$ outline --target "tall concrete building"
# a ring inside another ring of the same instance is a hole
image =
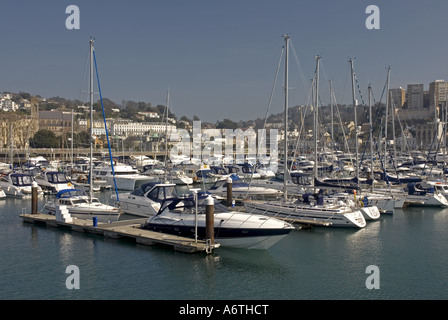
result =
[[[447,82],[443,80],[437,80],[435,81],[430,83],[429,86],[429,100],[430,108],[439,108],[446,103],[448,95],[448,82]]]
[[[423,109],[424,103],[424,95],[423,84],[408,84],[406,94],[407,108],[412,110],[419,109]]]

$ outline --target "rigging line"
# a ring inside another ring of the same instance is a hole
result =
[[[275,89],[277,81],[283,55],[285,48],[283,45],[282,48],[279,59],[276,72],[271,90],[271,92],[265,117],[263,127],[265,130],[266,126],[267,119],[269,115],[272,103],[273,96]],[[254,171],[252,173],[246,193],[245,197],[247,197],[249,192],[249,189],[251,185]],[[255,163],[253,169],[255,172]]]
[[[96,75],[97,77],[98,87],[100,98],[103,115],[104,122],[106,135],[108,144],[110,161],[111,161],[112,174],[113,174],[116,193],[117,199],[118,204],[119,202],[119,198],[117,186],[115,178],[115,174],[114,169],[112,155],[109,138],[106,120],[105,115],[105,111],[103,103],[102,95],[101,91],[99,78],[96,59],[95,50],[93,50],[93,55],[95,66]],[[91,180],[94,177],[90,177]],[[92,166],[92,162],[90,165]],[[89,138],[92,139],[92,137]]]
[[[279,71],[279,70],[281,66],[282,57],[284,52],[284,46],[282,46],[281,54],[279,59],[276,73],[272,87],[267,109],[263,126],[263,129],[265,129],[268,115],[269,115],[270,110],[272,103],[273,96],[278,77]]]
[[[298,136],[296,140],[296,146],[295,148],[293,157],[295,158],[297,155],[299,147],[300,140],[302,137],[302,133],[304,137],[305,135],[305,120],[307,113],[309,104],[312,96],[312,92],[310,91],[308,95],[307,101],[305,105],[305,109],[306,110],[302,111],[300,106],[299,112],[301,112],[301,121],[299,129]],[[290,171],[292,168],[292,163],[291,166]],[[314,79],[313,82],[314,84]]]
[[[86,77],[88,70],[89,60],[90,52],[90,48],[89,51],[87,55],[86,56],[85,66],[84,71],[81,82],[80,87],[80,89],[78,95],[78,100],[82,101],[84,104],[84,100],[82,100],[81,94],[84,93],[84,94],[88,92],[87,91],[83,91],[82,88],[84,85],[86,78]]]
[[[309,91],[309,89],[307,86],[307,82],[304,76],[303,71],[301,67],[300,62],[298,58],[298,56],[295,50],[294,46],[292,42],[292,40],[290,40],[290,41],[292,52],[296,61],[297,66],[299,70],[299,73],[301,77],[304,87],[308,95]]]
[[[301,110],[302,108],[303,107],[299,107],[299,111],[301,114],[301,119],[300,126],[298,131],[298,135],[296,141],[296,145],[294,149],[294,152],[293,157],[294,159],[297,155],[299,147],[299,143],[302,136],[302,132],[304,134],[305,127],[304,125],[308,106],[312,97],[312,91],[308,91],[308,97],[305,106],[305,111]],[[293,162],[291,162],[290,171],[291,171],[293,166]],[[314,81],[314,77],[312,80],[312,86],[313,88]]]
[[[333,91],[334,106],[336,111],[337,117],[338,117],[340,126],[342,131],[344,142],[344,144],[347,150],[347,154],[348,153],[351,165],[353,166],[353,161],[351,153],[349,148],[347,136],[346,136],[343,124],[342,119],[337,101]]]

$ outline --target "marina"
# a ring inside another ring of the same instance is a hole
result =
[[[246,299],[291,300],[390,299],[394,300],[411,299],[448,299],[448,290],[446,286],[448,255],[445,248],[448,238],[448,209],[413,207],[395,211],[393,215],[382,215],[380,219],[369,222],[364,229],[317,227],[295,230],[268,250],[251,250],[220,247],[213,250],[211,254],[192,254],[174,250],[172,246],[140,244],[128,237],[113,238],[90,232],[94,228],[91,220],[83,221],[77,231],[70,227],[56,227],[45,222],[30,223],[24,221],[23,215],[29,215],[31,199],[8,198],[0,202],[0,252],[1,282],[0,299],[52,299],[163,300],[207,300]],[[68,265],[78,265],[81,275],[80,290],[68,290],[64,284],[68,276],[65,272]],[[380,290],[367,290],[365,283],[368,276],[365,269],[371,265],[379,266],[380,274]],[[102,201],[110,197],[110,190],[98,194]],[[121,218],[142,222],[146,218],[124,217]],[[123,228],[115,224],[116,230]]]
[[[367,6],[354,1],[347,5],[326,0],[319,2],[208,3],[148,4],[140,2],[138,8],[122,3],[68,5],[64,6],[28,4],[24,8],[11,3],[2,5],[5,27],[0,108],[0,300],[71,300],[143,301],[140,312],[174,318],[188,316],[285,318],[323,310],[334,315],[342,300],[448,300],[448,81],[444,81],[446,42],[429,40],[442,29],[445,4],[423,5],[416,2],[405,4],[408,15],[402,15],[403,6],[391,2]],[[117,313],[119,309],[101,306],[94,311]],[[317,306],[296,303],[305,300],[323,301]]]

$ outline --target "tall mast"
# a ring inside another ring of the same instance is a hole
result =
[[[358,136],[357,115],[357,104],[355,92],[355,77],[353,63],[353,59],[349,60],[351,66],[352,88],[353,107],[354,109],[354,116],[355,138],[355,170],[357,182],[357,189],[359,190],[360,185],[359,180],[359,169],[358,148]]]
[[[391,118],[392,122],[392,132],[393,150],[393,163],[394,169],[396,166],[396,148],[395,139],[396,141],[395,132],[395,108],[391,93],[390,92],[388,88],[388,95],[390,98],[391,104],[390,102],[391,108],[391,114],[392,114]],[[390,67],[388,67],[388,86],[389,88],[390,78]]]
[[[316,75],[315,92],[314,110],[313,108],[314,118],[314,179],[316,180],[318,177],[318,170],[317,164],[318,162],[317,151],[318,131],[319,133],[318,126],[318,101],[319,97],[318,93],[319,87],[319,65],[320,57],[316,55]]]
[[[167,165],[168,151],[168,117],[169,111],[168,113],[168,108],[170,101],[170,94],[168,90],[167,94],[166,103],[165,113],[166,111],[165,124],[165,180],[167,180],[167,173],[168,169]]]
[[[284,119],[284,199],[287,200],[287,180],[289,176],[288,171],[288,144],[287,139],[288,139],[287,135],[288,123],[288,88],[289,84],[288,83],[289,77],[288,73],[289,43],[290,36],[287,34],[284,35],[285,43],[285,89],[284,87],[285,92]]]
[[[384,151],[385,149],[384,156],[385,161],[384,166],[387,167],[387,140],[388,132],[387,128],[388,126],[389,106],[389,89],[390,71],[390,67],[388,67],[387,77],[386,88],[386,106],[385,125],[385,134],[384,136],[385,140]]]
[[[330,98],[331,124],[331,151],[333,154],[334,140],[334,127],[333,120],[334,115],[333,104],[333,98],[332,100],[333,95],[332,80],[329,81],[330,85]]]
[[[93,196],[93,51],[94,49],[93,44],[93,40],[94,39],[90,38],[90,88],[89,92],[90,96],[90,169],[89,173],[90,191],[89,190],[90,201],[91,203]]]
[[[370,146],[371,166],[371,177],[372,181],[371,190],[373,193],[374,189],[374,185],[373,181],[374,173],[373,152],[373,134],[372,119],[372,115],[371,92],[371,87],[369,84],[368,89],[369,98],[368,96],[369,103],[369,114],[370,142]]]

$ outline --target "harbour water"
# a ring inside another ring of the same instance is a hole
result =
[[[296,230],[268,250],[217,249],[211,254],[190,254],[174,251],[168,247],[139,245],[128,240],[104,238],[100,236],[36,224],[24,223],[19,216],[22,212],[31,212],[31,199],[24,200],[9,198],[0,202],[0,300],[7,300],[112,300],[333,300],[439,300],[448,298],[448,249],[448,209],[408,208],[396,212],[392,215],[384,215],[377,221],[369,222],[364,229],[339,229],[320,227],[309,229]],[[70,264],[78,267],[80,276],[79,289],[68,289],[65,283],[70,274],[65,271]],[[379,289],[369,289],[365,282],[372,274],[366,271],[369,266],[376,266]],[[107,200],[110,193],[104,192],[100,197]],[[39,208],[43,207],[43,199],[39,198]]]

